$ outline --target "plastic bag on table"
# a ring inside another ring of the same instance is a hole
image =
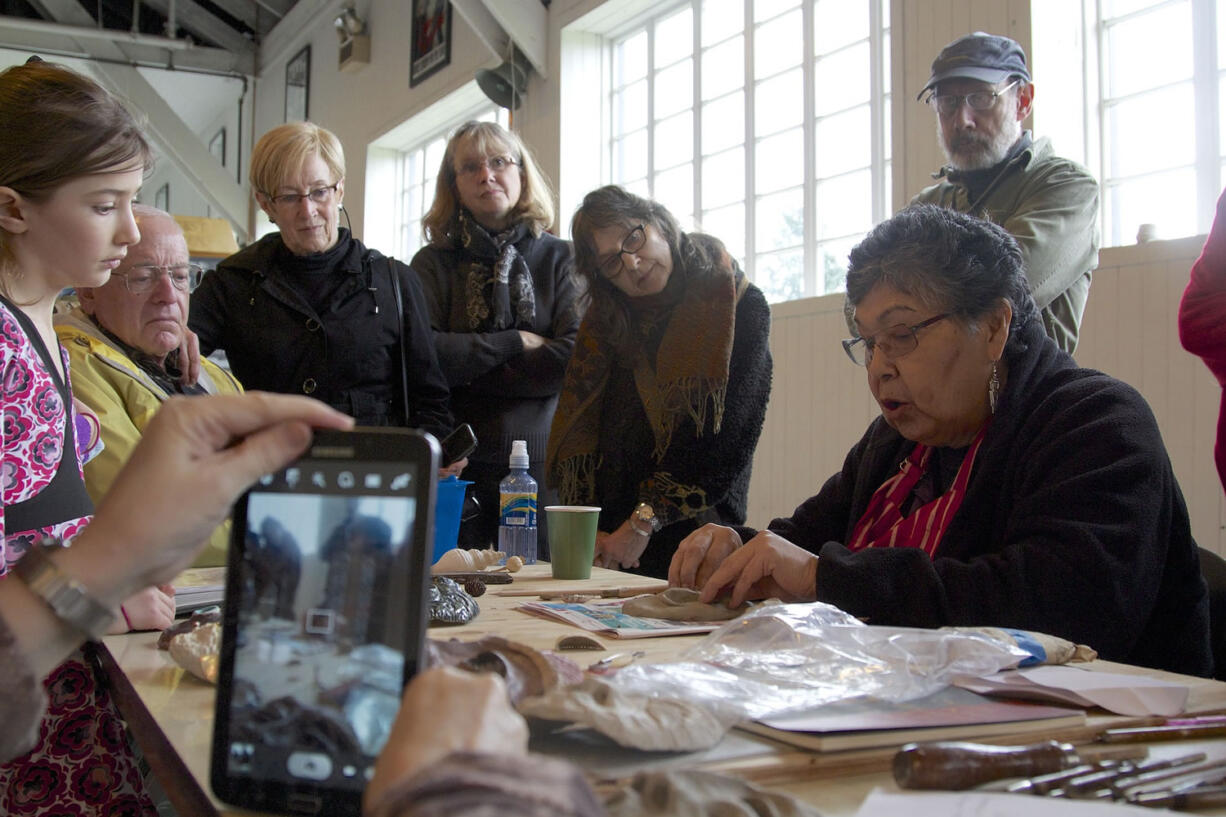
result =
[[[699,700],[712,704],[728,718],[752,719],[864,695],[899,702],[924,697],[948,685],[954,676],[988,674],[1017,665],[1031,655],[1015,643],[977,632],[870,626],[829,604],[767,604],[725,625],[682,654],[679,663],[632,666],[620,671],[612,680],[615,685],[654,696]]]

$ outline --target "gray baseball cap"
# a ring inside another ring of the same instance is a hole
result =
[[[1028,83],[1032,81],[1027,67],[1025,53],[1017,42],[1007,37],[977,32],[956,39],[942,50],[932,64],[930,78],[918,95],[917,100],[927,91],[946,79],[965,78],[995,84],[1011,76],[1020,76]]]

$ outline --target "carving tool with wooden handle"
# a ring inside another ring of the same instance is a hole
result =
[[[991,781],[1012,777],[1031,777],[1071,768],[1080,764],[1109,759],[1141,758],[1147,754],[1143,747],[1075,747],[1070,744],[1051,740],[1023,746],[1002,746],[950,741],[906,744],[896,753],[893,760],[893,775],[899,787],[913,789],[963,790]]]

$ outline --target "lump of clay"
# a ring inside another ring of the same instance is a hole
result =
[[[465,624],[477,616],[481,610],[476,601],[461,588],[454,580],[440,576],[434,576],[429,591],[429,602],[430,624]]]
[[[717,744],[731,725],[722,722],[710,708],[699,702],[655,697],[617,687],[602,679],[588,678],[579,685],[558,688],[543,695],[519,701],[517,708],[522,715],[553,721],[562,721],[592,728],[623,746],[648,751],[690,751],[708,748]]]
[[[192,631],[205,624],[221,622],[221,611],[219,606],[211,606],[197,611],[188,618],[180,621],[165,630],[160,634],[157,645],[159,650],[167,650],[171,641],[175,636]]]
[[[673,587],[661,593],[636,597],[626,601],[621,609],[623,613],[638,617],[678,621],[699,622],[726,621],[739,617],[748,607],[747,603],[731,609],[720,603],[703,603],[699,601],[699,591],[687,588]]]
[[[456,639],[446,641],[426,640],[427,666],[448,665],[475,672],[491,672],[502,676],[506,682],[510,699],[514,703],[525,697],[536,696],[563,685],[578,683],[584,676],[578,665],[564,657],[548,653],[496,636],[486,636],[475,641],[462,642]]]
[[[219,653],[221,637],[221,627],[219,623],[205,623],[191,631],[174,636],[170,641],[168,649],[173,660],[194,676],[209,683],[217,683]]]

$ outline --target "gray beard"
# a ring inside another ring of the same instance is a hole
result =
[[[968,132],[955,135],[952,145],[947,143],[938,123],[938,140],[945,155],[949,166],[958,171],[970,171],[991,168],[1004,160],[1013,146],[1021,136],[1021,123],[1015,120],[1011,123],[1006,123],[993,139],[988,139],[978,132]]]

